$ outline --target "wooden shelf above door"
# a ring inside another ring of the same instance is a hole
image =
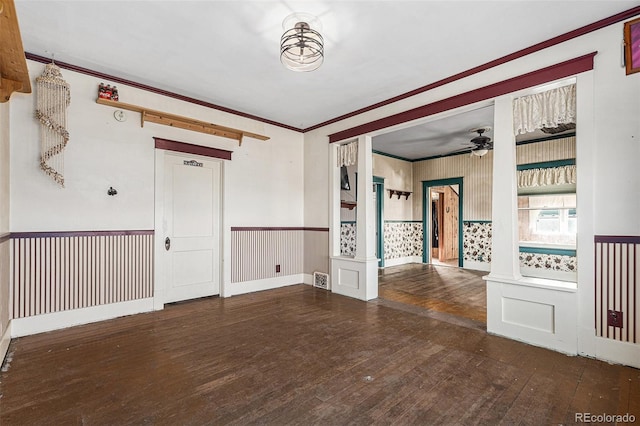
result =
[[[270,139],[267,136],[232,128],[222,126],[190,118],[158,111],[131,104],[99,98],[95,101],[99,104],[105,105],[120,109],[137,112],[141,114],[141,127],[143,127],[145,122],[150,122],[169,126],[213,135],[237,140],[240,146],[244,137],[248,137],[264,141]]]

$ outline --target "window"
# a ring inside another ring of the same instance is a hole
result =
[[[576,244],[577,226],[576,193],[565,193],[563,194],[548,194],[522,195],[518,197],[519,232],[520,245],[530,247],[567,248],[575,249]]]

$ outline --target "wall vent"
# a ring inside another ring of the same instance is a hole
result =
[[[313,286],[319,288],[326,289],[324,290],[328,290],[330,289],[329,284],[329,275],[325,273],[319,272],[314,272],[313,275]]]

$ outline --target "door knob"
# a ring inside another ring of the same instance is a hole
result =
[[[169,237],[166,237],[165,242],[165,248],[168,252],[169,248],[170,250],[171,242]]]

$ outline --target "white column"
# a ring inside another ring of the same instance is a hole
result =
[[[357,197],[356,234],[356,247],[355,260],[365,261],[366,260],[376,259],[375,252],[375,206],[372,187],[373,185],[373,171],[372,142],[370,136],[360,136],[358,140],[358,160]]]
[[[375,206],[373,197],[372,146],[371,136],[359,136],[358,141],[358,160],[356,232],[356,250],[354,258],[339,256],[339,212],[334,206],[331,211],[338,216],[331,218],[332,236],[338,240],[330,242],[331,258],[331,290],[336,293],[366,301],[378,298],[378,261],[375,255]],[[339,171],[331,172],[331,204],[339,206]],[[337,157],[337,150],[334,150],[331,157],[335,168]]]
[[[516,146],[513,131],[513,119],[512,100],[511,96],[507,95],[495,100],[494,111],[494,134],[493,174],[492,217],[492,253],[490,278],[517,279],[521,278],[519,263],[519,245],[517,199]]]

